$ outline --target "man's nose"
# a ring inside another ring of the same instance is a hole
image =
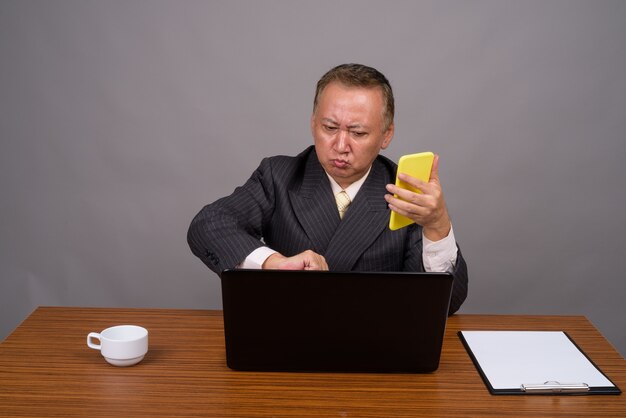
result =
[[[338,152],[344,153],[348,151],[349,149],[349,143],[348,145],[349,137],[348,138],[349,133],[345,130],[343,130],[339,129],[337,134],[336,139],[335,147]]]

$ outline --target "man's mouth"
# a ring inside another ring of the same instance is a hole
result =
[[[345,168],[350,165],[349,164],[347,161],[338,159],[331,160],[331,161],[334,167],[339,168]]]

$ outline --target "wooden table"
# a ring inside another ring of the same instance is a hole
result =
[[[238,416],[333,416],[344,417],[367,416],[555,416],[626,416],[626,395],[568,396],[498,396],[490,395],[456,334],[458,330],[476,329],[565,330],[622,391],[626,389],[626,362],[584,317],[558,316],[524,316],[456,315],[449,318],[439,371],[431,374],[254,373],[232,371],[225,366],[222,311],[41,307],[31,314],[0,346],[0,416]],[[119,368],[107,364],[98,352],[86,347],[86,334],[114,325],[125,323],[142,325],[150,330],[150,350],[143,362],[133,367]]]

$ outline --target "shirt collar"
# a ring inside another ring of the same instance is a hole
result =
[[[354,182],[346,188],[342,189],[334,179],[326,172],[330,182],[333,194],[333,195],[337,195],[339,193],[343,190],[347,193],[351,201],[353,201],[361,187],[364,183],[368,176],[371,170],[371,165],[367,172],[358,180]]]

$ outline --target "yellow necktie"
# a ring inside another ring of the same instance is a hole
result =
[[[341,219],[343,218],[346,211],[351,202],[350,198],[346,192],[342,190],[342,191],[335,196],[337,207],[338,207],[339,215]]]

